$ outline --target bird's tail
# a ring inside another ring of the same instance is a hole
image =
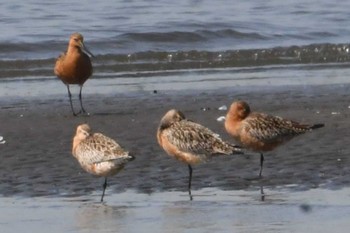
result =
[[[123,156],[119,157],[122,159],[126,161],[131,161],[135,159],[135,155],[134,157],[129,151],[125,151],[123,154]]]
[[[134,156],[129,154],[129,152],[125,152],[124,154],[116,158],[114,158],[107,161],[112,161],[114,163],[118,165],[123,165],[130,161],[134,160],[135,158]]]
[[[321,123],[319,124],[315,124],[310,127],[310,129],[316,129],[321,128],[325,126],[325,125]]]
[[[236,154],[244,154],[242,148],[239,146],[235,145],[225,142],[225,144],[224,142],[220,148],[218,148],[218,152],[221,154],[231,155]]]
[[[127,157],[126,157],[128,161],[131,161],[135,159],[135,156],[134,156],[129,153],[128,153]]]
[[[243,149],[243,148],[237,145],[231,145],[232,147],[232,154],[244,154]]]

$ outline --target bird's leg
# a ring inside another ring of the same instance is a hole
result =
[[[71,109],[74,116],[78,116],[77,115],[74,111],[72,100],[72,96],[70,91],[69,84],[66,84],[68,92],[68,95],[70,102]]]
[[[191,186],[192,176],[192,172],[193,170],[191,165],[188,165],[189,171],[189,177],[188,190],[191,202],[193,198],[191,192]]]
[[[263,177],[262,176],[263,165],[264,159],[263,153],[260,153],[260,167],[259,178]]]
[[[81,113],[86,113],[86,112],[83,106],[82,99],[82,87],[84,86],[80,85],[79,98],[81,109]]]
[[[105,180],[103,186],[103,192],[101,198],[101,202],[103,202],[104,194],[105,196],[105,191],[107,187],[107,177],[105,177]]]

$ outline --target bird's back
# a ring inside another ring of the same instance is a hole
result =
[[[124,166],[127,162],[132,160],[135,158],[129,154],[129,152],[123,150],[123,148],[114,140],[104,135],[99,133],[95,133],[84,140],[77,146],[74,152],[74,156],[76,157],[80,164],[87,172],[100,176],[108,176],[113,175],[120,171]]]
[[[214,133],[209,129],[197,123],[186,120],[182,120],[173,124],[169,127],[158,132],[158,140],[160,144],[168,154],[173,156],[178,159],[190,164],[200,163],[198,162],[204,161],[214,155],[221,154],[229,154],[240,153],[240,149],[223,141],[218,135]]]
[[[284,119],[280,117],[268,115],[263,113],[251,113],[248,117],[244,119],[241,123],[239,131],[239,137],[238,137],[242,144],[255,150],[260,151],[269,151],[273,149],[281,144],[290,140],[296,136],[307,132],[312,130],[314,126],[310,125],[301,124],[294,121]]]

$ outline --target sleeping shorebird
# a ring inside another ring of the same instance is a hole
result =
[[[238,101],[232,103],[226,116],[225,125],[226,131],[231,135],[245,147],[252,150],[260,153],[260,168],[259,177],[262,177],[262,172],[264,159],[263,152],[271,151],[280,145],[290,140],[296,136],[324,126],[324,124],[320,124],[308,125],[302,124],[276,116],[272,116],[264,113],[251,112],[249,105],[243,101]]]
[[[89,173],[99,176],[105,177],[105,181],[103,185],[103,192],[101,198],[102,203],[105,194],[105,190],[107,186],[107,177],[112,176],[116,174],[123,169],[126,163],[134,159],[134,157],[128,154],[130,153],[124,150],[117,142],[110,138],[100,133],[92,133],[90,127],[86,124],[82,124],[77,127],[76,133],[73,140],[73,147],[72,152],[73,156],[77,159],[83,169]]]
[[[207,161],[207,160],[216,155],[223,154],[227,155],[236,154],[242,154],[241,149],[238,147],[225,142],[216,134],[209,129],[197,123],[187,120],[182,112],[172,109],[167,112],[163,117],[160,122],[157,133],[157,139],[160,146],[164,149],[166,153],[178,160],[188,164],[189,172],[188,192],[192,201],[191,189],[192,171],[192,165]]]
[[[81,109],[80,113],[86,113],[82,103],[82,88],[87,79],[91,76],[93,71],[91,62],[89,56],[93,57],[93,54],[88,50],[84,44],[82,35],[78,33],[73,33],[70,37],[68,48],[66,53],[61,54],[57,59],[54,70],[55,75],[62,80],[62,81],[67,87],[70,104],[74,117],[77,115],[74,110],[72,102],[72,98],[69,86],[71,84],[75,84],[80,85],[79,98]]]

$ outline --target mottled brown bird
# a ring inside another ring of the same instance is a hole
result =
[[[116,174],[123,169],[126,163],[134,159],[134,157],[128,154],[130,152],[125,151],[116,141],[100,133],[92,133],[90,127],[86,124],[82,124],[77,127],[73,142],[72,154],[78,161],[83,169],[87,172],[93,174],[97,176],[105,177],[105,181],[103,185],[103,192],[101,198],[102,203],[105,194],[105,190],[107,186],[107,177],[112,176]]]
[[[242,154],[241,149],[224,141],[216,134],[209,129],[197,123],[187,120],[182,112],[172,109],[167,112],[163,117],[160,122],[157,133],[157,139],[159,144],[165,151],[169,155],[174,158],[187,164],[189,169],[189,176],[188,191],[192,200],[191,191],[192,169],[192,165],[207,161],[207,160],[216,155],[224,154],[228,155],[235,154]]]
[[[263,113],[251,112],[249,105],[243,101],[238,101],[232,103],[226,116],[225,125],[226,131],[244,147],[260,153],[260,168],[259,177],[262,177],[262,172],[264,159],[263,152],[271,151],[280,145],[290,140],[296,136],[324,126],[324,124],[320,124],[308,125],[285,119],[277,116],[273,116]]]
[[[75,84],[80,86],[79,98],[81,109],[78,113],[86,113],[82,103],[82,88],[87,79],[91,76],[93,71],[92,66],[89,55],[93,58],[93,54],[88,50],[84,44],[84,40],[82,35],[78,33],[75,33],[70,36],[67,52],[62,54],[57,58],[54,70],[55,75],[62,80],[62,81],[67,87],[70,104],[74,116],[77,115],[74,110],[72,102],[72,97],[69,86],[71,84]]]

